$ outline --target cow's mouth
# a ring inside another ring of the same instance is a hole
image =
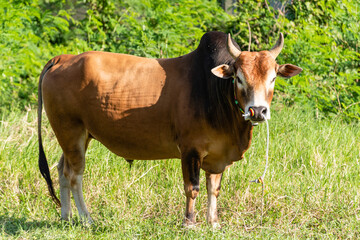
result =
[[[260,122],[260,124],[265,122],[265,120],[260,121],[256,121],[250,120],[253,126],[257,126]]]

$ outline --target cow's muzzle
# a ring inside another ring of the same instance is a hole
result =
[[[251,121],[256,122],[261,122],[265,121],[265,119],[267,115],[268,108],[264,106],[251,106],[253,107],[249,107],[250,119]]]
[[[264,106],[252,106],[248,108],[247,107],[246,113],[243,114],[244,119],[248,121],[251,121],[254,126],[265,121],[270,119],[270,110],[268,107]]]

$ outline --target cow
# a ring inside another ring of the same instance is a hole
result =
[[[217,213],[217,199],[221,185],[222,173],[235,162],[243,158],[245,151],[249,148],[252,138],[253,124],[260,123],[270,118],[270,105],[273,95],[276,76],[287,78],[300,74],[302,68],[289,64],[278,65],[275,60],[283,47],[284,39],[281,33],[273,48],[268,51],[252,52],[242,51],[230,35],[220,32],[210,32],[204,34],[197,49],[183,56],[167,59],[152,59],[123,54],[91,51],[76,55],[62,55],[54,57],[45,66],[40,76],[38,92],[38,127],[39,149],[39,169],[47,183],[50,194],[57,205],[61,206],[61,218],[68,221],[71,216],[70,192],[72,192],[79,215],[86,222],[93,222],[83,198],[82,185],[82,177],[85,166],[85,153],[91,140],[96,139],[114,153],[126,159],[148,160],[176,158],[181,159],[186,205],[183,225],[192,226],[196,223],[194,211],[195,200],[199,192],[199,179],[200,169],[205,171],[208,197],[207,222],[214,227],[219,227]],[[60,200],[56,197],[42,143],[41,132],[42,104],[44,106],[48,119],[63,153],[58,164],[60,192]]]

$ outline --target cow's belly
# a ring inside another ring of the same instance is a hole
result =
[[[161,142],[155,142],[151,139],[144,135],[141,139],[134,136],[139,133],[132,133],[120,131],[124,136],[117,135],[107,136],[101,134],[99,135],[91,134],[99,141],[111,151],[119,156],[129,159],[144,160],[166,159],[171,158],[180,158],[180,155],[175,145],[169,144],[164,144]]]
[[[179,151],[175,142],[173,134],[171,130],[171,123],[169,118],[163,115],[154,107],[129,109],[125,115],[122,111],[117,113],[106,109],[102,111],[89,107],[83,118],[85,126],[92,136],[106,146],[109,150],[122,157],[132,159],[141,159],[146,160],[155,159],[176,158],[180,157]]]
[[[119,156],[130,159],[145,160],[163,159],[174,158],[180,158],[180,154],[176,147],[176,144],[169,141],[165,142],[157,141],[158,137],[155,132],[148,135],[143,134],[139,134],[139,131],[131,131],[125,130],[121,128],[117,129],[113,129],[113,133],[101,132],[94,132],[94,133],[90,130],[91,135],[97,140],[99,141],[111,151]]]

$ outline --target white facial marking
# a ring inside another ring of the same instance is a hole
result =
[[[275,82],[271,81],[276,77],[276,73],[273,69],[272,71],[267,73],[267,80],[266,80],[264,85],[257,86],[257,87],[254,91],[252,98],[246,105],[244,111],[245,109],[245,120],[250,120],[250,115],[249,108],[252,107],[266,107],[267,111],[266,112],[265,117],[268,121],[270,118],[270,108],[269,104],[266,100],[266,95],[267,95],[269,91],[273,91],[275,83]]]

